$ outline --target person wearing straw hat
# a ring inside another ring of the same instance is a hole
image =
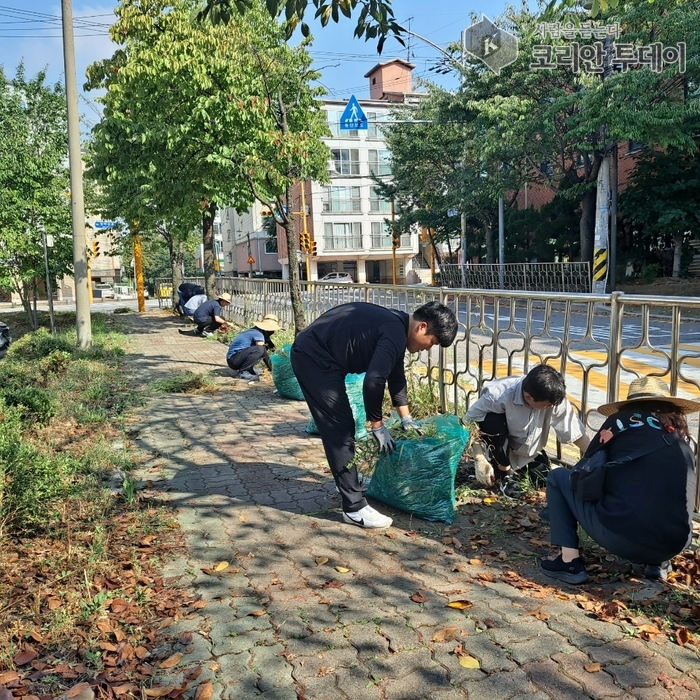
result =
[[[234,371],[234,377],[250,381],[257,381],[262,370],[258,370],[254,367],[261,359],[268,369],[272,369],[268,351],[274,350],[275,346],[271,339],[272,334],[280,330],[279,319],[275,314],[268,314],[260,321],[256,321],[253,327],[238,334],[230,344],[226,357],[229,368]]]
[[[700,402],[672,396],[666,383],[657,377],[641,377],[630,382],[627,399],[602,405],[597,410],[607,418],[591,442],[585,457],[590,458],[602,451],[598,456],[599,493],[588,494],[585,501],[572,472],[563,468],[550,471],[547,483],[547,509],[551,532],[551,543],[562,548],[558,557],[540,562],[542,573],[552,578],[575,584],[584,583],[588,577],[579,549],[577,528],[579,524],[595,542],[619,557],[645,565],[645,576],[654,579],[666,579],[671,569],[670,560],[691,542],[696,481],[694,453],[690,447],[686,414],[700,411]]]
[[[193,316],[194,320],[198,325],[195,331],[196,335],[208,336],[213,334],[221,325],[225,324],[225,319],[221,316],[223,308],[227,307],[231,301],[231,295],[225,292],[218,295],[216,299],[209,300],[200,305],[195,311]]]

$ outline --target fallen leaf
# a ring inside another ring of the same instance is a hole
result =
[[[653,625],[644,624],[637,628],[639,633],[642,638],[648,641],[663,633],[659,628]]]
[[[24,650],[16,654],[13,659],[15,665],[20,666],[24,665],[32,661],[37,657],[37,653],[34,648],[27,644],[24,648]]]
[[[415,593],[409,598],[414,602],[419,603],[423,603],[427,602],[427,597],[419,591]]]
[[[482,562],[481,559],[475,558],[471,559],[469,559],[468,562],[470,565],[475,566],[481,565]]]
[[[464,572],[468,570],[466,566],[462,565],[457,565],[452,568],[452,571],[457,572]]]
[[[204,680],[198,687],[195,696],[195,700],[210,700],[213,694],[213,685],[211,680]]]
[[[346,567],[340,566],[336,566],[335,569],[337,571],[340,573],[349,573],[350,571],[350,569]]]
[[[13,696],[12,692],[3,686],[0,686],[0,700],[13,700]]]
[[[327,605],[331,603],[331,600],[328,598],[323,598],[318,601],[318,604],[325,604]]]
[[[167,695],[175,689],[173,686],[164,686],[162,687],[155,687],[144,690],[145,695],[149,697],[162,697]]]
[[[225,561],[220,561],[215,565],[214,570],[214,571],[219,572],[223,571],[229,567],[229,562]]]
[[[506,551],[500,551],[498,557],[503,561],[505,561],[506,560],[508,555]]]
[[[186,645],[191,644],[193,640],[193,636],[192,632],[188,631],[180,634],[178,640],[181,644]]]
[[[498,498],[494,497],[485,497],[482,502],[485,504],[489,505],[498,501]]]
[[[47,605],[50,610],[55,610],[61,607],[62,604],[60,599],[53,596],[47,597]]]
[[[139,545],[145,547],[150,546],[156,538],[156,536],[154,535],[149,535],[144,537],[139,541]]]
[[[391,531],[389,531],[384,533],[385,536],[391,539],[397,539],[397,534]]]
[[[111,601],[110,607],[113,613],[118,614],[127,610],[129,606],[126,600],[120,598],[116,598]]]
[[[90,688],[90,684],[84,682],[75,685],[67,691],[64,695],[66,699],[73,698],[83,694],[85,691],[90,690],[92,694],[92,689]]]
[[[248,616],[259,617],[263,616],[267,613],[265,612],[267,611],[259,609],[257,610],[251,611],[248,615]]]
[[[321,566],[325,564],[329,561],[328,557],[320,556],[315,559],[315,562],[317,566]]]
[[[330,579],[332,580],[327,581],[322,584],[321,588],[325,589],[328,588],[337,588],[335,589],[341,588],[344,584],[334,579]]]
[[[602,667],[602,663],[592,663],[584,665],[584,670],[589,673],[595,673],[601,671]]]
[[[469,655],[459,655],[459,663],[461,667],[472,669],[479,669],[480,665],[479,661],[475,658]]]
[[[135,684],[131,683],[126,683],[124,684],[110,687],[111,691],[116,695],[135,694],[138,688]]]
[[[206,607],[208,603],[206,600],[199,600],[194,603],[190,606],[194,609],[202,609]]]
[[[177,652],[161,662],[157,664],[159,668],[166,669],[172,668],[176,666],[180,662],[183,657],[183,653]]]
[[[134,651],[135,655],[139,660],[143,660],[145,658],[149,655],[149,653],[148,649],[142,646],[137,646]]]
[[[493,620],[489,618],[487,618],[483,620],[484,625],[489,629],[495,628],[495,624]]]
[[[453,640],[458,636],[459,632],[459,627],[447,627],[434,633],[431,641],[435,643],[442,643],[447,642]]]
[[[492,573],[488,572],[481,572],[477,574],[477,578],[483,581],[490,582],[495,582],[495,577]]]
[[[15,680],[19,679],[19,674],[14,670],[7,670],[9,671],[0,672],[0,685],[4,685]]]
[[[467,600],[456,600],[448,602],[447,607],[463,610],[468,608],[473,607],[473,603]]]
[[[691,638],[690,632],[687,628],[683,627],[679,627],[675,632],[675,637],[677,642],[680,646],[684,646]]]
[[[482,540],[477,540],[477,544],[485,546],[489,545],[489,540],[485,539],[480,539]]]

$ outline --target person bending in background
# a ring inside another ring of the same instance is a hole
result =
[[[280,329],[278,317],[274,314],[267,314],[262,320],[255,323],[253,328],[243,331],[234,337],[229,347],[226,358],[229,368],[235,372],[234,377],[250,381],[257,381],[262,370],[258,370],[254,367],[261,359],[267,368],[272,371],[271,363],[268,353],[276,348],[270,337]]]

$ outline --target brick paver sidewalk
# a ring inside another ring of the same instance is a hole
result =
[[[699,699],[700,664],[693,646],[680,647],[662,637],[651,643],[630,636],[622,626],[597,620],[576,605],[575,588],[562,586],[537,599],[501,580],[504,571],[513,568],[540,584],[552,584],[535,571],[536,553],[523,542],[522,555],[502,564],[468,564],[470,555],[443,544],[444,525],[418,520],[379,505],[396,519],[390,532],[370,532],[341,523],[339,504],[318,437],[303,432],[309,415],[305,404],[278,398],[268,377],[253,386],[229,378],[224,345],[178,334],[175,319],[156,313],[124,319],[133,335],[127,366],[145,381],[177,369],[216,372],[221,391],[202,395],[157,395],[142,412],[143,424],[134,444],[152,454],[143,478],[158,480],[152,487],[179,509],[180,523],[189,548],[167,571],[208,600],[203,621],[180,620],[167,631],[196,631],[188,661],[202,661],[203,676],[214,679],[215,698],[295,700],[401,700],[469,698],[474,700],[618,698],[622,700]],[[467,514],[459,515],[452,530],[465,542],[475,526]],[[459,645],[480,663],[478,669],[462,667],[453,649]],[[221,561],[231,562],[228,569],[210,576],[200,570]],[[467,599],[474,605],[463,611],[446,607],[448,600]],[[426,602],[415,602],[410,598],[420,591]]]

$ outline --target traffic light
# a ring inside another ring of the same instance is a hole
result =
[[[313,256],[317,256],[317,243],[314,241],[312,241],[311,244],[311,255]]]
[[[100,246],[99,241],[93,239],[92,244],[92,253],[93,257],[98,257],[100,254]]]
[[[308,252],[310,241],[310,237],[308,233],[302,232],[300,235],[300,246],[303,252]]]

